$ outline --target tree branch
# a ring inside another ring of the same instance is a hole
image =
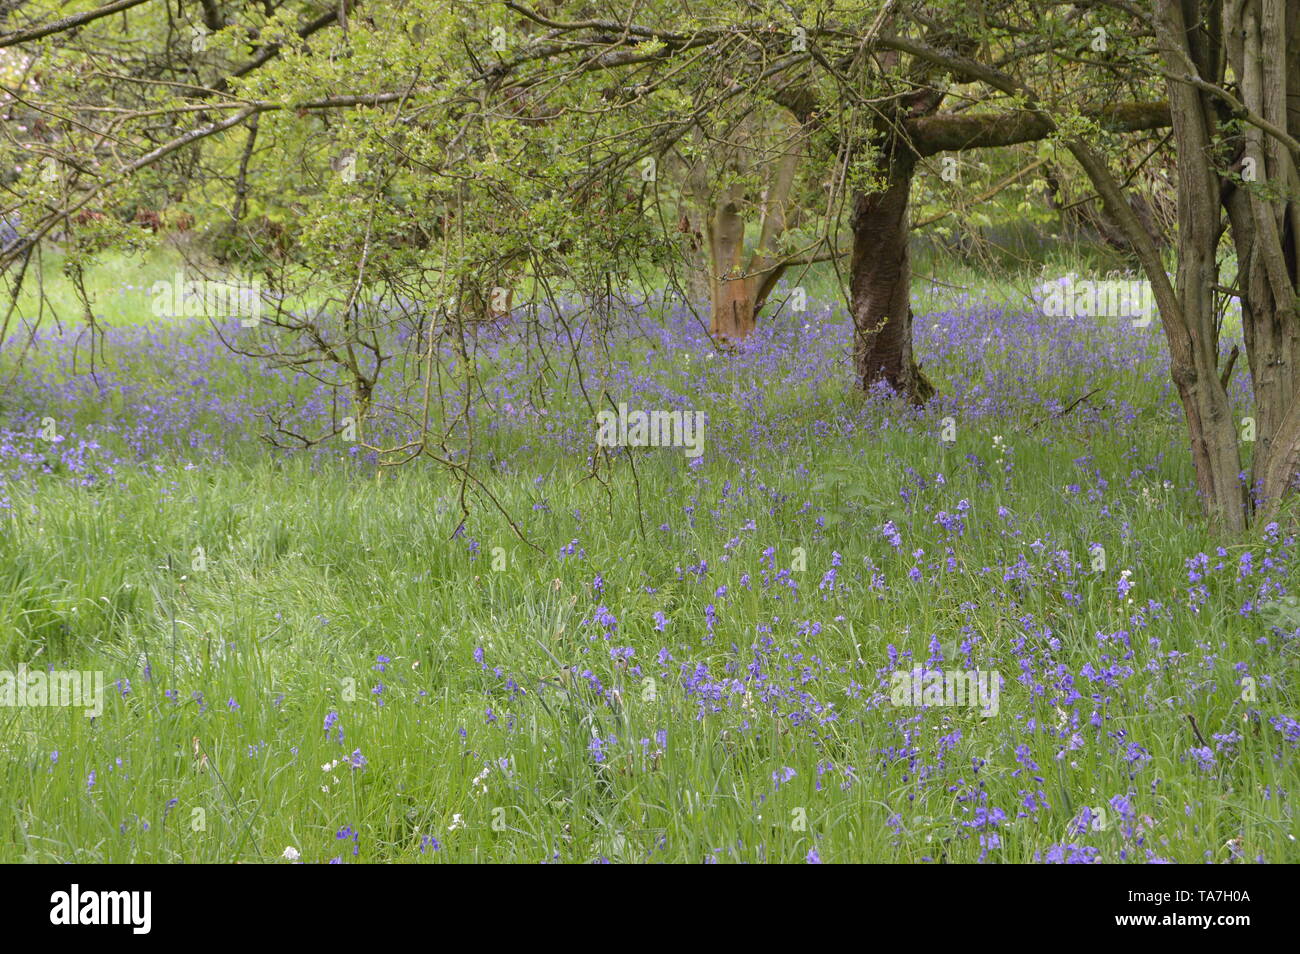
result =
[[[64,32],[124,10],[141,5],[150,0],[116,0],[118,1],[83,13],[72,15],[45,25],[12,32],[0,36],[0,49],[21,43],[33,41],[57,33]]]
[[[1038,111],[1024,110],[1005,114],[968,116],[943,113],[907,120],[906,128],[917,154],[923,157],[946,151],[1000,147],[1044,139],[1052,133],[1055,125]],[[1114,132],[1130,132],[1166,128],[1172,123],[1168,103],[1143,103],[1135,102],[1110,106],[1084,113],[1085,117]]]

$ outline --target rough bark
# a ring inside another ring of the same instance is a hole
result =
[[[1300,269],[1300,184],[1294,156],[1280,140],[1251,125],[1244,126],[1242,167],[1252,166],[1256,181],[1228,185],[1225,201],[1237,254],[1244,337],[1255,402],[1256,434],[1251,483],[1265,517],[1271,517],[1294,484],[1300,467],[1300,316],[1297,303]],[[1300,80],[1293,74],[1300,59],[1300,0],[1237,0],[1224,10],[1227,59],[1240,79],[1240,97],[1247,109],[1295,137],[1300,137]]]
[[[1170,82],[1170,108],[1173,134],[1177,147],[1178,249],[1177,300],[1161,305],[1162,319],[1170,341],[1171,373],[1185,411],[1198,491],[1208,516],[1219,527],[1235,534],[1246,528],[1246,496],[1240,478],[1241,467],[1236,424],[1218,369],[1218,332],[1213,304],[1218,278],[1216,253],[1220,231],[1219,179],[1214,166],[1213,143],[1217,133],[1216,107],[1209,94],[1185,83]],[[1158,33],[1170,71],[1180,70],[1189,56],[1206,75],[1217,75],[1213,49],[1199,24],[1185,22],[1181,3],[1162,2],[1156,16]],[[1146,263],[1148,273],[1162,266],[1157,261]]]
[[[912,349],[912,313],[910,307],[910,275],[908,206],[916,157],[909,147],[895,138],[886,142],[881,161],[885,187],[880,191],[856,194],[852,221],[853,244],[850,271],[850,310],[854,325],[854,368],[860,387],[867,389],[882,380],[900,395],[916,403],[924,403],[934,391],[914,361]]]
[[[881,381],[912,402],[924,403],[935,391],[915,361],[912,348],[908,204],[916,159],[943,151],[997,147],[1044,138],[1054,130],[1051,121],[1032,111],[970,117],[935,113],[942,96],[929,99],[915,98],[910,102],[911,116],[881,129],[884,142],[879,172],[886,182],[882,191],[854,196],[853,247],[850,268],[850,310],[855,324],[854,347],[855,376],[864,390]],[[1169,126],[1170,110],[1166,103],[1127,103],[1106,107],[1093,113],[1096,120],[1114,131],[1135,131]],[[901,127],[906,132],[902,137],[893,132]]]
[[[939,113],[911,118],[905,124],[909,141],[919,156],[926,157],[942,152],[1001,147],[1044,139],[1052,133],[1054,125],[1049,118],[1032,109],[993,114],[967,115],[948,113]],[[1115,132],[1130,132],[1166,128],[1170,127],[1170,112],[1168,103],[1129,102],[1116,104],[1089,111],[1084,114],[1107,130]]]

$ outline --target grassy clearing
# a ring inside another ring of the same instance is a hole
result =
[[[704,459],[654,447],[593,480],[562,434],[583,427],[584,408],[556,403],[551,438],[523,424],[483,436],[497,464],[490,486],[529,542],[520,541],[503,515],[479,504],[459,531],[458,486],[430,467],[378,472],[339,449],[314,458],[270,456],[227,410],[274,397],[284,383],[216,358],[204,394],[229,401],[174,432],[204,431],[222,453],[162,441],[135,453],[125,422],[140,417],[139,396],[52,385],[24,392],[61,407],[70,438],[90,435],[134,462],[87,481],[30,468],[9,480],[0,525],[0,648],[6,666],[104,671],[104,710],[92,721],[78,708],[0,708],[0,861],[273,861],[291,847],[307,862],[450,861],[1295,861],[1296,634],[1294,542],[1276,527],[1235,542],[1213,540],[1201,525],[1158,345],[1127,328],[1049,329],[997,309],[943,307],[918,315],[919,349],[945,395],[923,415],[847,394],[839,366],[843,318],[825,309],[740,356],[703,355],[685,330],[654,344],[624,341],[603,381],[616,397],[688,396],[711,421]],[[999,709],[894,706],[890,674],[916,667],[1000,672]],[[138,382],[164,361],[125,351],[114,360],[124,382]],[[1051,416],[1092,386],[1100,397],[1059,419]],[[945,416],[957,420],[955,442],[940,440]]]

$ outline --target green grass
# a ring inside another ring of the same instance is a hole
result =
[[[273,862],[291,845],[307,861],[803,861],[814,846],[823,861],[1031,861],[1063,842],[1095,847],[1105,861],[1179,861],[1300,860],[1294,836],[1295,754],[1268,719],[1296,715],[1296,647],[1269,626],[1300,627],[1295,605],[1272,599],[1261,613],[1238,613],[1257,581],[1235,579],[1235,562],[1248,550],[1259,564],[1277,548],[1258,535],[1221,545],[1200,521],[1178,423],[1160,412],[1160,392],[1135,378],[1124,397],[1145,413],[1122,436],[1071,417],[1027,431],[1027,421],[961,427],[951,447],[933,439],[934,420],[849,438],[796,420],[787,448],[754,470],[713,454],[695,471],[679,451],[646,451],[603,486],[543,447],[525,474],[499,474],[492,488],[537,549],[519,540],[501,514],[479,505],[458,537],[457,485],[430,468],[384,472],[246,453],[219,467],[124,470],[115,482],[87,489],[53,476],[6,486],[12,507],[0,515],[0,665],[104,671],[105,710],[93,723],[79,708],[0,708],[0,862]],[[933,635],[953,661],[964,633],[981,637],[976,659],[1005,677],[999,716],[951,708],[918,710],[911,742],[937,774],[924,783],[880,752],[903,745],[890,704],[867,706],[891,644],[924,658]],[[1016,681],[1015,645],[1023,639],[1075,675],[1085,664],[1130,666],[1135,672],[1115,691],[1080,682],[1080,714],[1104,710],[1107,727],[1074,753],[1052,732],[1024,733],[1027,719],[1054,728],[1063,712]],[[804,724],[741,697],[703,714],[681,678],[702,664],[717,682],[743,672],[768,638],[770,678],[803,687],[841,718]],[[1069,830],[1081,809],[1131,792],[1135,815],[1081,835]],[[799,586],[800,601],[763,592],[758,583],[767,546]],[[1200,732],[1242,734],[1208,772],[1187,757]],[[1228,568],[1206,576],[1207,601],[1190,607],[1186,560],[1201,551]],[[898,495],[905,467],[947,477],[905,508]],[[971,504],[966,535],[949,541],[934,518],[963,498]],[[997,848],[981,846],[975,809],[1004,810]],[[944,565],[939,583],[909,579],[915,548]],[[619,621],[608,643],[583,624],[604,605]],[[1001,574],[1024,554],[1031,583],[1012,596]],[[907,543],[895,554],[878,529],[893,519]],[[640,677],[608,655],[612,646],[632,648]],[[1132,657],[1096,638],[1130,631]],[[1150,757],[1135,769],[1118,754],[1132,741]],[[591,691],[584,669],[617,692],[611,704]],[[1071,378],[1052,383],[1068,396],[1096,382]],[[839,553],[839,589],[818,588]],[[1257,680],[1257,698],[1244,697],[1238,666]],[[1090,545],[1105,547],[1106,569],[1090,569]],[[335,711],[345,739],[326,738],[325,721]],[[1125,599],[1116,590],[1123,569],[1135,585]],[[714,640],[706,639],[707,606],[715,606]],[[575,538],[586,555],[557,555]],[[598,762],[591,741],[613,738]],[[1017,818],[1028,792],[1038,807]],[[708,561],[702,581],[686,568]]]
[[[653,653],[668,645],[678,663],[745,664],[755,624],[772,623],[773,603],[737,586],[771,544],[785,567],[797,545],[807,550],[803,604],[781,606],[772,634],[784,651],[823,661],[815,691],[826,700],[872,678],[886,642],[923,652],[928,635],[971,625],[998,655],[1019,632],[1009,607],[991,600],[979,568],[1010,553],[992,518],[975,521],[943,592],[907,582],[908,556],[893,556],[867,528],[892,513],[913,544],[941,553],[938,528],[907,520],[883,489],[896,479],[885,453],[949,475],[949,491],[989,516],[1004,495],[960,461],[978,442],[924,451],[903,434],[854,462],[854,484],[829,488],[848,518],[821,531],[799,507],[817,488],[793,466],[768,480],[791,498],[769,518],[767,499],[700,500],[698,525],[687,528],[674,501],[740,476],[723,462],[693,476],[675,459],[647,458],[640,469],[647,528],[671,521],[674,531],[642,543],[620,481],[613,500],[577,473],[556,472],[541,491],[520,480],[504,505],[523,513],[543,494],[552,512],[530,523],[542,555],[518,542],[502,519],[476,515],[477,559],[453,532],[459,519],[444,477],[410,470],[379,478],[268,462],[130,478],[103,494],[47,482],[15,497],[0,548],[0,613],[9,657],[107,672],[106,712],[92,724],[79,709],[0,709],[1,861],[271,861],[292,845],[308,860],[410,861],[801,860],[815,843],[823,860],[974,861],[981,846],[956,822],[959,793],[904,780],[897,766],[883,772],[871,752],[897,742],[877,719],[828,723],[821,738],[741,705],[701,719],[674,679],[658,679]],[[1136,803],[1153,824],[1147,844],[1174,861],[1226,860],[1230,838],[1273,861],[1296,860],[1288,803],[1262,792],[1295,786],[1293,762],[1276,759],[1273,733],[1244,731],[1241,755],[1213,777],[1188,766],[1189,711],[1206,733],[1244,727],[1231,662],[1276,672],[1276,653],[1253,645],[1264,626],[1212,606],[1195,615],[1170,597],[1167,618],[1152,623],[1165,651],[1224,653],[1196,688],[1171,684],[1157,668],[1126,687],[1114,716],[1152,753]],[[1031,589],[1020,609],[1052,624],[1066,665],[1097,657],[1093,634],[1125,628],[1128,611],[1114,592],[1115,567],[1142,567],[1133,596],[1162,598],[1183,573],[1182,557],[1210,544],[1166,492],[1157,507],[1134,500],[1127,539],[1106,537],[1091,508],[1059,490],[1078,445],[1029,455],[1034,442],[1011,442],[1017,489],[1039,487],[1040,512],[1017,513],[1030,535],[1072,540],[1079,560],[1092,539],[1107,546],[1112,572],[1072,583],[1088,610],[1072,613],[1049,588]],[[1033,748],[1050,808],[1003,827],[995,860],[1025,861],[1055,842],[1088,841],[1113,859],[1125,840],[1117,825],[1082,840],[1065,833],[1077,810],[1128,790],[1131,782],[1113,758],[1058,763],[1055,738]],[[1056,712],[1009,680],[998,719],[948,709],[922,719],[920,747],[960,727],[952,777],[970,780],[970,758],[988,760],[981,779],[992,803],[1013,810],[1028,782],[1013,775],[1011,715],[1055,721]],[[620,619],[614,644],[632,646],[655,687],[612,664],[579,624],[602,602]],[[823,603],[816,587],[835,551],[842,554],[848,589]],[[595,669],[622,701],[604,706],[566,666]],[[675,567],[693,550],[713,566],[705,586],[679,580]],[[472,659],[475,646],[520,685],[518,696]],[[864,556],[889,574],[888,596],[867,589]],[[702,643],[704,604],[719,604],[718,639]],[[814,469],[835,475],[845,463],[809,446]],[[725,543],[752,516],[764,527],[727,552]],[[322,723],[332,709],[346,733],[343,745],[326,739]],[[592,735],[620,740],[600,765],[590,751]],[[367,766],[321,769],[360,748]],[[654,632],[652,610],[668,605],[668,632]],[[587,558],[554,556],[577,536]],[[1176,707],[1141,704],[1145,695],[1180,697]],[[1135,638],[1136,667],[1159,656]],[[804,618],[823,621],[816,636],[795,635]],[[797,775],[774,792],[772,774],[789,766]],[[895,837],[886,820],[901,813],[906,832]],[[666,748],[638,744],[666,729]],[[346,825],[361,833],[355,843],[334,838]],[[505,569],[492,570],[493,547],[504,548]],[[858,782],[842,790],[845,766],[854,766]],[[712,594],[724,582],[736,595],[726,603]],[[202,546],[207,567],[194,571],[194,548]],[[604,594],[591,592],[595,572],[604,573]],[[442,850],[419,851],[431,833]],[[831,766],[817,792],[818,764]]]

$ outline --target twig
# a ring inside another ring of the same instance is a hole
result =
[[[1200,743],[1202,747],[1209,748],[1209,746],[1198,727],[1194,717],[1191,713],[1187,713],[1186,717],[1191,725],[1196,737]]]
[[[1100,388],[1095,388],[1074,401],[1064,409],[1050,416],[1036,420],[1024,431],[1027,433],[1046,421],[1060,418],[1066,415],[1077,406],[1082,403],[1101,390]]]

